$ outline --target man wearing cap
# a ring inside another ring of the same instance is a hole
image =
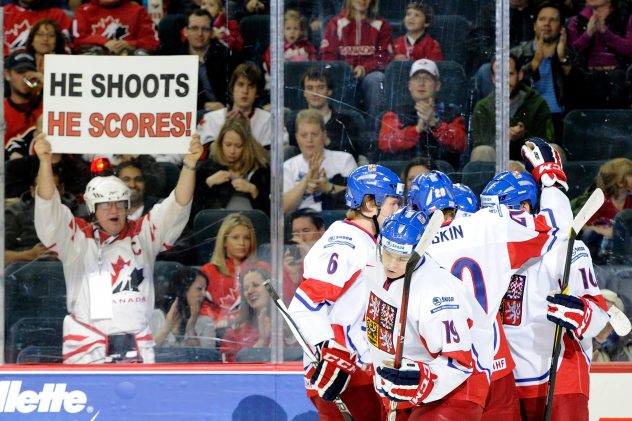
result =
[[[607,323],[601,332],[593,338],[593,362],[626,361],[632,361],[632,334],[621,337],[616,333],[610,323]],[[625,308],[622,300],[615,292],[608,289],[602,289],[601,292],[607,304],[609,309],[613,306],[617,307],[621,312],[625,312]]]
[[[5,145],[13,138],[19,136],[30,128],[35,126],[37,118],[42,114],[42,91],[41,87],[43,79],[42,74],[37,71],[36,63],[32,54],[23,50],[14,52],[5,59],[5,65],[4,76],[10,88],[9,96],[4,98],[4,116],[6,124],[5,133]]]
[[[411,67],[409,75],[408,88],[414,104],[406,103],[396,111],[386,112],[382,118],[378,146],[382,154],[382,159],[408,159],[412,156],[424,156],[429,158],[445,160],[458,167],[459,155],[467,149],[467,139],[464,121],[458,109],[452,105],[436,102],[435,97],[441,86],[439,71],[435,62],[427,59],[422,59],[414,62]]]

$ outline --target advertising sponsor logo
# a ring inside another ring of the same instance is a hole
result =
[[[67,384],[63,383],[44,383],[40,391],[30,390],[22,390],[22,381],[18,380],[11,380],[9,381],[0,381],[0,413],[63,413],[76,414],[85,410],[89,413],[93,412],[93,408],[87,405],[88,399],[86,393],[80,390],[67,390]]]

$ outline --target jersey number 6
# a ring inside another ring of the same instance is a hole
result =
[[[332,253],[327,268],[327,272],[328,274],[332,274],[336,272],[338,265],[337,261],[338,259],[338,254],[336,253]]]

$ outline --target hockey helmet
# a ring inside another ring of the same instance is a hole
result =
[[[533,178],[529,173],[520,171],[506,171],[498,174],[488,183],[481,194],[481,206],[486,207],[498,204],[503,204],[512,209],[519,209],[521,202],[528,200],[533,210],[537,205],[538,186]]]
[[[408,206],[412,207],[428,215],[437,210],[441,210],[449,208],[456,208],[456,202],[452,182],[447,175],[437,170],[434,170],[427,173],[423,173],[417,176],[411,184],[408,194]]]
[[[455,197],[456,205],[459,211],[470,213],[475,213],[478,209],[478,201],[476,196],[472,190],[467,186],[463,184],[459,183],[453,184],[453,189]]]
[[[387,196],[401,197],[403,195],[404,185],[393,171],[383,166],[374,164],[369,164],[357,168],[350,174],[347,180],[347,188],[345,196],[346,202],[346,206],[351,209],[358,209],[362,204],[363,200],[366,195],[374,195],[377,206],[381,206]]]
[[[412,254],[415,247],[420,240],[428,221],[426,215],[422,212],[415,211],[409,207],[403,207],[384,221],[379,240],[380,247],[395,253],[407,255]]]
[[[107,176],[105,177],[94,177],[87,185],[84,195],[84,199],[89,212],[90,214],[95,213],[96,205],[97,203],[101,203],[123,201],[127,201],[128,209],[130,206],[130,191],[129,189],[122,180],[115,176]]]

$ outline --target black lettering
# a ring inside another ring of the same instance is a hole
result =
[[[114,89],[117,89],[118,92],[116,96],[120,98],[123,96],[123,77],[120,73],[119,75],[108,75],[108,92],[107,97],[110,98],[114,97],[113,92]],[[117,80],[115,82],[114,77],[117,77]]]
[[[82,74],[78,73],[73,73],[69,74],[69,96],[72,97],[81,97],[82,95],[81,88],[81,84]]]
[[[93,88],[91,91],[92,96],[97,97],[95,98],[100,98],[104,95],[105,91],[105,87],[103,83],[105,76],[102,74],[94,74],[92,78],[92,82]]]
[[[132,74],[127,77],[125,81],[125,92],[127,96],[131,98],[135,98],[139,96],[141,89],[141,83],[139,75]],[[134,83],[134,91],[131,87],[133,81]]]
[[[441,242],[445,241],[449,241],[446,231],[442,231],[438,234],[440,235],[440,240]]]
[[[188,79],[188,75],[186,74],[178,74],[176,78],[176,83],[180,89],[176,89],[176,92],[175,92],[178,97],[184,97],[188,95],[189,91]]]
[[[169,97],[170,89],[170,82],[176,77],[172,74],[160,74],[160,79],[165,82],[165,86],[164,93],[165,97]]]
[[[143,92],[146,98],[152,98],[156,96],[158,92],[159,88],[159,83],[158,79],[155,74],[150,74],[145,77],[143,83]],[[152,89],[149,88],[150,82],[153,84]]]
[[[453,228],[452,226],[454,237],[457,238],[457,236],[464,239],[463,228],[462,226],[454,226]]]
[[[62,73],[61,76],[60,80],[57,80],[57,74],[55,73],[51,73],[50,92],[50,96],[55,96],[55,92],[57,87],[61,88],[61,92],[60,96],[66,96],[66,73]]]

